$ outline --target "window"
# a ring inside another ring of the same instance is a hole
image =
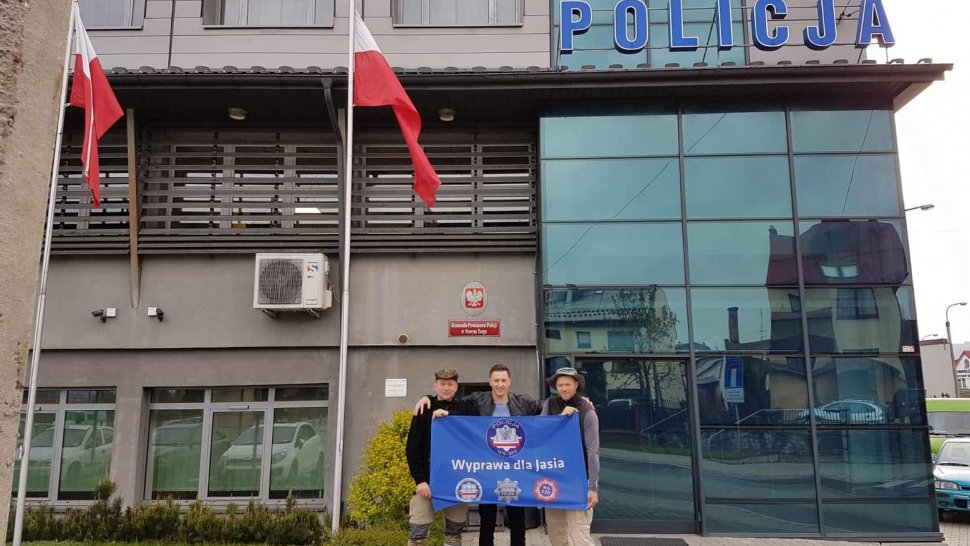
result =
[[[145,0],[79,0],[79,6],[82,23],[89,29],[119,27],[139,27],[143,24],[145,9]]]
[[[588,331],[580,331],[576,332],[577,344],[577,348],[582,349],[589,349],[592,347],[591,340],[591,333]]]
[[[27,497],[55,500],[92,500],[96,486],[102,478],[110,473],[114,436],[113,431],[115,391],[106,389],[68,390],[46,390],[38,391],[38,401],[34,419],[28,470]],[[23,437],[26,415],[22,413],[18,438],[12,494],[17,496],[20,468],[23,457]]]
[[[879,314],[874,293],[872,288],[847,288],[843,289],[838,289],[838,296],[837,317],[841,320],[853,320],[878,318]]]
[[[393,0],[394,24],[401,25],[456,26],[516,26],[522,24],[523,0]]]
[[[250,26],[269,27],[288,26],[292,27],[309,26],[321,26],[332,27],[334,16],[334,0],[205,0],[203,8],[203,25],[220,26]]]
[[[208,499],[251,497],[280,500],[289,494],[303,498],[323,498],[325,472],[328,404],[328,387],[324,385],[266,388],[224,388],[185,390],[158,389],[152,393],[146,482],[146,498]]]
[[[789,168],[787,157],[738,157],[690,158],[685,161],[686,203],[688,218],[788,218],[792,217]]]
[[[545,335],[546,339],[561,340],[562,338],[560,330],[555,330],[549,329],[551,330],[546,330]]]

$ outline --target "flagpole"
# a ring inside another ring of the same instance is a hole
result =
[[[336,450],[334,465],[334,480],[332,518],[332,531],[336,532],[340,528],[341,510],[343,459],[346,395],[346,381],[348,354],[349,332],[350,266],[351,206],[353,159],[353,109],[355,53],[355,31],[357,14],[355,0],[349,0],[350,6],[348,40],[348,72],[345,139],[345,155],[344,172],[345,178],[343,211],[344,215],[341,258],[341,299],[339,364],[337,414]]]
[[[27,408],[23,439],[13,541],[13,546],[20,546],[22,538],[31,444],[37,391],[39,360],[41,350],[43,325],[46,307],[46,292],[51,250],[51,244],[54,216],[56,191],[59,174],[60,155],[67,95],[67,86],[75,22],[78,16],[78,3],[74,0],[69,24],[62,77],[56,136],[51,167],[51,179],[49,191],[42,264],[39,286],[32,345],[32,355],[29,375]]]

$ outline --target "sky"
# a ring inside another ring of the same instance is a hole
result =
[[[970,50],[963,35],[970,12],[970,4],[965,0],[883,0],[897,44],[889,50],[889,58],[903,58],[907,64],[929,56],[936,63],[954,63],[954,70],[946,74],[946,81],[935,83],[897,113],[896,119],[905,204],[907,208],[930,203],[936,207],[929,211],[916,210],[907,213],[920,337],[946,337],[945,310],[951,303],[970,302],[970,173],[966,166],[970,145]],[[953,339],[957,343],[970,341],[970,305],[951,309],[949,314]],[[870,57],[885,60],[885,52],[871,50]]]

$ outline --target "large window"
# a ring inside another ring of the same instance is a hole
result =
[[[92,29],[99,28],[116,28],[139,27],[143,24],[145,9],[145,0],[79,0],[79,6],[81,19],[86,28]]]
[[[395,25],[458,26],[462,27],[479,26],[516,26],[522,24],[523,8],[524,0],[392,0]]]
[[[195,389],[158,389],[152,392],[146,480],[146,497],[187,499],[204,498],[284,498],[288,495],[305,498],[322,498],[324,488],[328,391],[327,386],[301,386],[296,387]]]
[[[257,26],[264,27],[285,26],[290,27],[313,26],[332,26],[334,17],[334,0],[205,0],[203,8],[203,24],[215,26]]]
[[[114,441],[115,390],[98,389],[72,390],[43,389],[38,391],[31,441],[27,482],[27,497],[55,500],[89,500],[94,498],[94,489],[103,477],[109,475]],[[26,414],[22,414],[16,450],[12,495],[17,495],[20,471],[24,457],[23,442]],[[23,400],[26,406],[26,392]]]

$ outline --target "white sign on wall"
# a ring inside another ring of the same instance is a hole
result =
[[[407,397],[407,378],[387,378],[385,381],[385,397]]]

